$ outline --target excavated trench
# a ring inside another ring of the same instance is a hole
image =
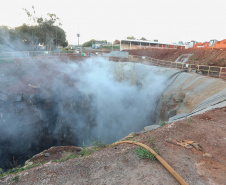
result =
[[[94,140],[100,139],[102,141],[109,143],[115,142],[132,132],[137,132],[142,130],[146,126],[158,123],[161,120],[174,120],[189,116],[193,112],[195,113],[225,100],[226,86],[224,81],[169,69],[137,63],[123,62],[111,62],[101,58],[93,58],[81,62],[69,61],[63,62],[59,60],[31,61],[3,66],[0,71],[1,80],[0,83],[1,88],[0,95],[0,168],[5,169],[12,168],[19,165],[23,165],[25,161],[40,152],[53,146],[62,146],[69,145],[82,146],[83,142],[88,145]]]

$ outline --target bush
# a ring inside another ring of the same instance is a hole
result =
[[[155,160],[156,158],[154,154],[153,154],[149,151],[144,148],[140,148],[142,147],[138,148],[135,152],[136,152],[136,156],[137,154],[139,158],[142,159]]]

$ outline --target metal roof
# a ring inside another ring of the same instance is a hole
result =
[[[139,42],[144,43],[157,44],[170,45],[180,46],[184,46],[186,45],[175,44],[163,43],[151,41],[137,40],[125,39],[121,39],[121,43],[122,41],[129,42]]]

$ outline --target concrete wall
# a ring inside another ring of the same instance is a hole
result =
[[[174,120],[191,115],[190,113],[194,114],[202,110],[208,110],[214,105],[225,100],[226,100],[226,82],[220,79],[202,76],[194,73],[185,73],[187,72],[177,73],[180,71],[177,70],[147,65],[139,63],[123,62],[116,62],[115,65],[115,75],[118,80],[130,80],[131,83],[136,84],[138,81],[145,85],[144,77],[150,72],[167,77],[165,90],[161,95],[160,93],[161,100],[159,103],[159,108],[158,112],[161,120]],[[168,78],[173,77],[170,79]]]

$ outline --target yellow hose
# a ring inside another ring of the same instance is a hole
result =
[[[112,145],[115,145],[125,143],[138,145],[146,149],[151,152],[151,153],[155,155],[155,156],[162,165],[169,171],[178,182],[182,185],[188,185],[188,183],[173,169],[164,159],[159,156],[156,152],[146,145],[139,142],[127,141],[119,141],[121,142],[117,142]]]

